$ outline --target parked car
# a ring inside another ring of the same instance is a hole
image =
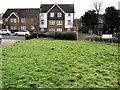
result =
[[[1,35],[11,35],[11,31],[7,29],[1,29],[0,32]]]
[[[0,45],[2,41],[2,35],[0,35]]]
[[[16,36],[21,35],[25,36],[30,35],[30,32],[27,30],[19,30],[21,31],[14,32],[15,37]]]

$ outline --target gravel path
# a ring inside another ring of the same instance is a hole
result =
[[[0,45],[0,48],[3,48],[5,46],[12,45],[16,43],[17,41],[21,41],[19,40],[13,40],[7,39],[3,39]]]

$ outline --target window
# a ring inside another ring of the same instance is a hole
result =
[[[10,22],[12,23],[16,23],[17,21],[17,19],[15,18],[10,18]]]
[[[21,30],[26,30],[26,26],[21,26]]]
[[[17,29],[17,25],[16,27],[15,25],[13,30],[16,30]]]
[[[8,29],[8,26],[6,26],[6,29]]]
[[[55,31],[55,29],[54,28],[50,28],[49,31]]]
[[[69,16],[71,16],[70,12],[68,15]]]
[[[70,27],[69,29],[68,27],[67,31],[71,31]]]
[[[62,17],[62,13],[60,12],[58,12],[57,15],[57,17]]]
[[[57,23],[57,25],[62,25],[62,20],[58,20]]]
[[[55,25],[55,21],[54,20],[50,20],[49,23],[49,25]]]
[[[21,22],[25,22],[26,21],[25,18],[21,18]]]
[[[44,24],[44,20],[41,20],[41,24],[43,25]]]
[[[8,22],[8,19],[5,19],[6,22]]]
[[[42,28],[41,31],[44,31],[44,28]]]
[[[36,28],[33,26],[31,26],[31,29],[34,30]]]
[[[41,17],[44,17],[44,15],[45,14],[41,13]]]
[[[68,20],[68,25],[71,25],[71,20]]]
[[[15,18],[13,20],[15,24],[17,21],[17,19]]]
[[[13,30],[13,26],[10,26],[10,29]]]
[[[50,17],[54,17],[54,12],[51,12],[50,15]]]
[[[57,28],[57,31],[61,32],[62,30],[62,28]]]
[[[10,22],[13,23],[14,19],[12,18],[10,18]]]

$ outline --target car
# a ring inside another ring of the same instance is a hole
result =
[[[25,36],[30,35],[30,32],[27,30],[21,30],[13,33],[15,34],[13,35],[18,36],[18,35]]]
[[[2,35],[0,35],[0,45],[2,41]]]
[[[1,29],[0,32],[1,35],[11,35],[11,31],[8,29]]]

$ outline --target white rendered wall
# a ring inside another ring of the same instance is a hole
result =
[[[47,28],[47,13],[40,13],[40,28]],[[44,24],[41,24],[41,20],[44,20]],[[42,15],[41,16],[41,14],[42,14]]]
[[[73,28],[73,13],[71,13],[71,16],[68,16],[68,13],[65,13],[65,28]],[[68,20],[71,20],[71,25],[68,25]]]
[[[118,3],[118,10],[120,10],[120,0]]]

